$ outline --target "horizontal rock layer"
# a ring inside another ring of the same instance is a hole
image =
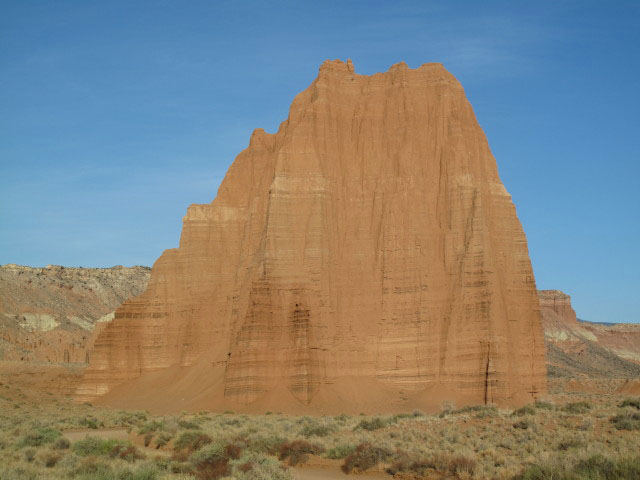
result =
[[[258,410],[270,402],[283,412],[304,408],[317,411],[357,409],[372,397],[404,400],[403,407],[417,406],[435,397],[470,403],[521,403],[546,392],[544,346],[536,288],[525,237],[510,196],[501,182],[489,146],[458,81],[439,64],[426,64],[414,70],[397,63],[388,72],[367,76],[356,74],[350,62],[326,61],[312,85],[294,99],[288,118],[274,135],[256,129],[247,148],[234,160],[212,204],[190,206],[185,217],[179,248],[166,251],[155,264],[147,291],[122,305],[96,341],[78,398],[88,399],[107,394],[105,402],[124,404],[147,401],[167,408],[204,407]]]
[[[146,287],[150,272],[148,267],[79,268],[73,267],[51,266],[39,268],[10,264],[0,266],[0,360],[10,360],[58,363],[88,363],[88,351],[92,347],[97,325],[101,326],[112,319],[114,310],[127,298],[140,294]]]

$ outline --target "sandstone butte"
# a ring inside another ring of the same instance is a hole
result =
[[[441,64],[426,64],[411,70],[404,62],[371,76],[355,74],[352,62],[324,61],[314,82],[294,99],[288,117],[272,135],[259,128],[230,167],[213,203],[188,207],[178,248],[166,250],[154,264],[147,291],[123,304],[96,339],[89,366],[75,396],[115,406],[156,410],[227,409],[238,411],[300,413],[379,412],[438,408],[442,403],[518,405],[546,393],[545,351],[539,304],[525,236],[510,196],[498,176],[496,162],[461,85]]]

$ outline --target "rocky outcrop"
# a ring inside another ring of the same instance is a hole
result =
[[[97,340],[78,397],[86,400],[103,395],[106,403],[153,408],[229,408],[260,411],[270,404],[279,411],[375,411],[417,407],[434,400],[448,399],[464,403],[523,403],[546,391],[544,346],[537,295],[525,237],[510,196],[501,182],[488,144],[459,82],[439,64],[426,64],[415,70],[400,62],[384,74],[358,75],[350,62],[326,61],[312,85],[294,99],[288,118],[274,135],[256,129],[247,148],[234,160],[212,204],[190,206],[185,217],[179,248],[165,251],[155,264],[147,290],[118,309]]]
[[[548,372],[553,376],[575,378],[579,377],[602,378],[634,378],[640,376],[640,324],[601,324],[582,321],[578,320],[571,304],[570,296],[558,290],[542,290],[538,292],[547,349]]]
[[[140,294],[146,287],[150,272],[149,267],[77,268],[54,266],[36,268],[9,264],[0,266],[0,360],[15,360],[60,363],[88,363],[88,352],[93,345],[94,336],[103,325],[113,319],[113,311],[127,298]]]

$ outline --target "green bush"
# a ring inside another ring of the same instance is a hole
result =
[[[394,422],[395,421],[391,419],[387,419],[380,417],[375,417],[369,420],[367,419],[362,419],[354,429],[355,430],[363,429],[366,430],[371,431],[383,428]]]
[[[531,423],[527,420],[522,420],[517,422],[516,421],[513,425],[513,428],[526,430],[527,429],[531,426]]]
[[[626,398],[626,399],[622,401],[619,407],[623,408],[626,407],[632,407],[640,410],[640,398]]]
[[[530,405],[526,405],[514,411],[512,414],[514,416],[535,415],[536,414],[536,410],[534,406]]]
[[[121,448],[125,448],[130,446],[129,442],[116,439],[103,439],[89,436],[84,439],[77,441],[72,444],[72,451],[77,455],[85,457],[88,456],[107,456],[111,454],[116,447]]]
[[[600,455],[596,455],[580,461],[571,467],[563,463],[559,464],[531,465],[527,467],[519,474],[512,478],[514,480],[626,480],[640,478],[640,456],[628,459],[610,459]]]
[[[610,418],[610,422],[613,424],[616,429],[621,430],[627,430],[631,431],[636,430],[640,430],[640,413],[633,413],[629,414],[620,414]]]
[[[324,451],[323,447],[308,442],[304,440],[294,440],[294,441],[282,443],[279,450],[279,460],[288,460],[291,466],[306,462],[309,454],[319,454]]]
[[[304,426],[300,432],[304,437],[308,438],[312,436],[324,437],[332,433],[336,430],[334,426],[323,424],[316,424],[312,423]]]
[[[165,428],[165,423],[162,421],[152,420],[154,421],[148,422],[139,429],[139,434],[144,434],[153,433],[159,431],[163,431]]]
[[[18,447],[38,447],[55,441],[61,436],[61,432],[55,429],[49,428],[38,428],[33,431],[26,434],[18,443]]]
[[[63,437],[59,437],[56,441],[53,446],[53,448],[60,450],[69,449],[70,447],[70,441]]]
[[[201,427],[197,423],[190,421],[180,419],[177,423],[180,428],[187,430],[199,430]]]
[[[584,401],[579,402],[573,402],[565,404],[562,409],[564,412],[572,414],[584,414],[588,412],[591,408],[591,403]]]
[[[392,452],[386,448],[374,446],[369,443],[364,443],[357,446],[354,452],[346,458],[342,468],[343,471],[348,474],[355,470],[360,471],[365,471],[381,462],[384,462],[388,460],[392,457]]]
[[[83,417],[79,422],[80,425],[91,429],[98,429],[99,425],[98,424],[98,420],[94,417]]]
[[[189,460],[194,467],[197,477],[203,479],[215,479],[227,476],[229,473],[229,459],[226,457],[224,449],[221,444],[211,444],[201,449],[192,455]]]
[[[345,458],[350,455],[356,450],[356,446],[351,444],[340,444],[332,448],[327,451],[325,457],[332,459],[341,459]]]
[[[238,459],[231,462],[231,466],[233,478],[237,480],[293,480],[290,471],[283,467],[277,460],[270,456],[259,454],[252,452],[247,452]]]
[[[181,434],[177,439],[174,444],[174,450],[183,450],[196,451],[212,442],[212,438],[205,434],[194,431],[188,431]]]

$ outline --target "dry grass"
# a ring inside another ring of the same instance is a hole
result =
[[[28,393],[6,384],[0,386],[0,479],[129,479],[133,480],[234,478],[240,480],[267,478],[284,480],[292,478],[289,466],[300,464],[315,455],[331,459],[350,473],[375,469],[418,479],[437,474],[463,479],[579,480],[593,478],[620,480],[638,472],[640,444],[640,399],[608,395],[564,394],[552,396],[554,402],[539,402],[513,411],[489,406],[475,406],[456,409],[449,406],[438,415],[425,415],[419,412],[388,416],[351,416],[297,417],[278,414],[250,415],[199,412],[167,416],[102,408],[55,398],[33,400]],[[91,439],[68,441],[65,431],[82,428],[98,434],[106,429],[120,428],[129,432],[125,440]]]

